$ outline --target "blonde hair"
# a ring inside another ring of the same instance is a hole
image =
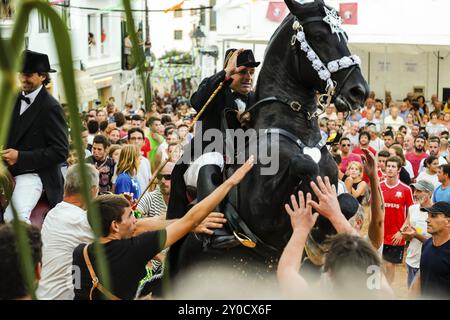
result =
[[[117,167],[117,175],[124,173],[128,173],[133,176],[136,175],[139,167],[140,159],[140,153],[137,146],[133,145],[124,145],[121,150],[119,161]]]
[[[405,165],[406,161],[403,151],[403,149],[400,145],[394,144],[389,147],[389,149],[393,149],[395,151],[396,155],[397,156],[401,159],[402,165],[403,166]]]
[[[361,163],[356,161],[351,161],[347,167],[346,174],[346,175],[350,176],[350,168],[354,165],[356,166],[360,173],[359,178],[362,178],[363,174],[363,167]]]
[[[122,147],[122,146],[117,144],[113,144],[109,147],[108,154],[112,159],[112,157],[115,151],[119,150],[120,149],[121,151]]]

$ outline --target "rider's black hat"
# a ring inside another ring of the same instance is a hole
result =
[[[21,72],[29,74],[32,73],[37,73],[41,72],[45,73],[56,72],[56,70],[52,69],[50,66],[49,60],[47,55],[42,53],[36,52],[29,50],[25,50],[23,53],[24,64]]]

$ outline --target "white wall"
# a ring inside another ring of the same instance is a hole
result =
[[[450,29],[447,25],[450,8],[450,0],[352,0],[358,3],[358,25],[343,25],[349,36],[352,52],[360,55],[362,62],[362,70],[371,87],[380,97],[384,97],[384,90],[390,90],[394,99],[399,100],[403,99],[407,93],[413,91],[413,86],[424,86],[426,98],[437,92],[441,98],[443,87],[450,87],[450,75],[447,71],[450,66]],[[263,59],[265,44],[279,25],[265,18],[269,1],[218,0],[218,27],[217,38],[220,49],[219,64],[222,64],[224,52],[228,47],[241,47],[253,49],[257,60]],[[444,58],[440,63],[439,91],[437,89],[437,50]],[[328,4],[338,9],[341,2],[350,2],[346,0],[325,0]],[[388,71],[383,70],[385,58],[389,67]],[[387,46],[386,56],[384,49],[385,42]],[[369,51],[370,55],[370,73],[369,70]],[[408,44],[401,46],[392,44]]]

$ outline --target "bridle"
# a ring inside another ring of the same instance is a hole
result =
[[[352,73],[361,63],[360,58],[356,55],[344,56],[339,59],[333,60],[325,64],[307,41],[305,32],[304,31],[304,26],[309,23],[314,22],[323,21],[323,17],[319,17],[311,17],[306,19],[301,22],[296,18],[292,26],[292,27],[295,32],[291,40],[291,46],[295,45],[298,40],[301,51],[305,52],[307,58],[311,63],[313,68],[317,73],[319,78],[326,83],[325,89],[326,93],[319,96],[318,103],[324,111],[330,104],[333,96],[338,95],[340,91]],[[331,74],[349,68],[349,70],[341,83],[336,86],[336,82],[331,79]]]

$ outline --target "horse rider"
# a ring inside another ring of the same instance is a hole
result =
[[[1,156],[10,173],[14,177],[15,185],[11,200],[4,214],[5,221],[10,222],[13,218],[11,203],[13,203],[20,219],[30,224],[30,215],[44,192],[51,209],[63,199],[63,177],[59,166],[67,159],[69,149],[67,125],[62,107],[59,103],[47,90],[45,86],[50,82],[49,72],[57,72],[50,68],[48,55],[28,50],[24,50],[24,65],[19,75],[22,91],[16,100],[9,131],[6,149],[0,151]]]
[[[249,118],[240,117],[243,112],[254,103],[253,81],[255,70],[261,62],[256,62],[252,50],[236,49],[228,49],[225,56],[224,69],[210,77],[204,79],[200,84],[197,91],[191,96],[191,103],[195,110],[199,112],[222,81],[222,86],[199,119],[201,123],[201,133],[211,129],[221,130],[225,129],[223,125],[226,121],[227,126],[235,129],[246,125]],[[193,162],[190,166],[177,164],[176,168],[172,174],[174,183],[168,211],[179,217],[185,214],[188,202],[186,198],[186,187],[192,187],[197,189],[196,199],[200,201],[209,195],[222,183],[223,177],[222,173],[224,166],[224,150],[212,152],[204,152],[209,142],[201,137],[202,155]],[[224,228],[217,229],[212,237],[207,237],[205,245],[210,243],[213,248],[227,247],[231,245],[236,245],[236,238]],[[215,211],[221,211],[217,207]]]

